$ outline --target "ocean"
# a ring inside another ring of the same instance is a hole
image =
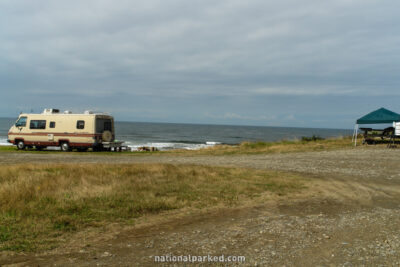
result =
[[[156,123],[134,122],[121,122],[115,121],[116,139],[123,141],[133,150],[142,146],[156,147],[160,150],[183,149],[193,150],[212,146],[218,144],[238,144],[244,141],[269,141],[290,140],[299,139],[304,136],[309,136],[316,135],[324,138],[346,136],[352,134],[352,130],[346,129],[330,129],[308,128],[279,127],[259,126],[242,126],[220,125],[187,124],[173,123]],[[16,119],[8,118],[0,118],[0,145],[10,145],[7,141],[7,134],[9,129]]]

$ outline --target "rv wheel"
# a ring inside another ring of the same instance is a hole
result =
[[[61,150],[65,152],[69,151],[70,149],[70,147],[68,143],[65,142],[61,144]]]
[[[23,141],[18,141],[17,143],[17,147],[19,150],[23,150],[25,147],[25,145]]]

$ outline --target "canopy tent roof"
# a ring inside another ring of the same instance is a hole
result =
[[[374,111],[368,114],[357,120],[357,124],[377,124],[386,123],[399,122],[400,120],[400,114],[391,111],[384,108],[380,108],[380,109]]]

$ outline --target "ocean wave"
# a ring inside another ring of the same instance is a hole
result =
[[[124,143],[126,144],[131,151],[136,151],[141,147],[151,147],[158,148],[156,149],[162,151],[179,149],[190,150],[196,150],[200,149],[214,146],[221,143],[217,142],[212,142],[212,141],[204,143],[189,143],[167,142],[156,142],[138,143],[128,142],[130,141]]]
[[[172,143],[176,143],[191,144],[204,144],[204,142],[191,140],[187,141],[189,140],[167,140],[166,142]]]
[[[0,138],[0,146],[12,146],[12,144],[6,141],[8,140],[5,138]]]
[[[125,145],[132,151],[136,151],[141,147],[152,147],[156,148],[161,151],[180,149],[189,150],[196,150],[204,148],[211,147],[216,145],[221,144],[220,142],[208,141],[204,143],[194,143],[172,142],[133,142],[127,141],[123,144]],[[6,138],[0,138],[0,146],[11,146],[14,144],[8,143]],[[46,149],[51,150],[59,150],[59,147],[49,147]]]
[[[218,145],[222,143],[220,142],[208,141],[207,140],[206,145]]]

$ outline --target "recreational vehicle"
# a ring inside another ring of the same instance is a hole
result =
[[[113,147],[120,150],[121,146],[121,142],[115,142],[114,120],[112,116],[104,113],[96,113],[89,111],[79,114],[75,114],[69,111],[61,112],[57,109],[45,109],[43,113],[39,114],[20,114],[15,124],[10,129],[8,133],[8,141],[16,146],[21,150],[27,147],[35,147],[38,151],[49,146],[59,146],[62,151],[68,151],[75,148],[81,151],[85,151],[91,148],[95,151],[102,150],[109,150]]]

